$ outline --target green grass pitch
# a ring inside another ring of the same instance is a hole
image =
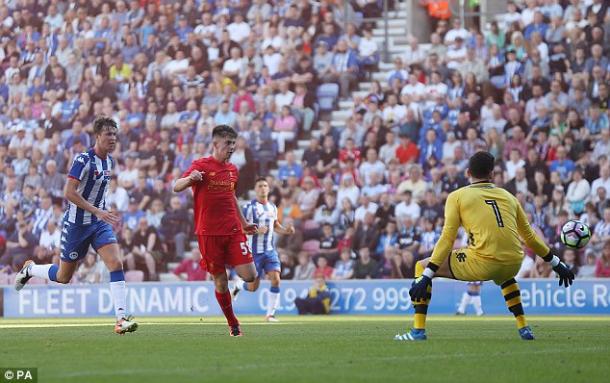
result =
[[[281,323],[267,324],[259,317],[242,317],[243,338],[228,337],[228,329],[221,318],[139,318],[140,326],[137,332],[120,336],[112,334],[112,318],[27,320],[0,320],[0,367],[38,367],[38,382],[130,382],[266,382],[513,382],[607,382],[610,376],[610,317],[528,317],[537,339],[530,343],[519,339],[513,319],[507,315],[503,317],[459,317],[431,316],[428,320],[429,341],[416,343],[394,342],[393,337],[410,323],[410,316],[365,316],[281,317]]]

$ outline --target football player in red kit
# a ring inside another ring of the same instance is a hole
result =
[[[257,229],[256,225],[248,223],[243,216],[235,194],[235,189],[238,179],[238,168],[228,161],[235,150],[237,133],[231,126],[219,125],[212,130],[212,156],[195,160],[190,167],[174,185],[174,192],[182,192],[191,186],[194,196],[194,223],[202,258],[202,264],[214,278],[216,298],[229,324],[231,336],[242,336],[239,323],[233,312],[225,265],[232,267],[245,282],[252,282],[257,278],[257,274],[245,234],[251,234]]]

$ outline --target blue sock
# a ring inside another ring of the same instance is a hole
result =
[[[275,287],[276,286],[271,286],[270,288],[270,292],[273,293],[279,293],[280,291],[280,290],[279,286]]]
[[[110,272],[110,282],[114,282],[123,281],[125,280],[123,270],[118,270],[116,271]]]
[[[57,273],[59,268],[57,265],[53,264],[49,267],[48,274],[49,280],[53,281],[57,281]]]

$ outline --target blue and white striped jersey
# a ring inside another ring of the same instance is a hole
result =
[[[74,160],[68,175],[69,177],[80,181],[77,191],[83,198],[96,207],[102,209],[106,209],[106,195],[107,195],[112,172],[114,168],[114,162],[110,155],[105,159],[98,157],[92,148],[88,151],[77,155]],[[69,202],[68,210],[66,213],[66,218],[68,222],[78,225],[88,225],[97,222],[97,217]]]
[[[263,253],[273,250],[273,234],[275,222],[277,220],[278,214],[277,208],[273,203],[269,202],[263,204],[255,199],[244,206],[243,211],[244,216],[247,221],[257,224],[259,226],[266,226],[268,229],[267,233],[250,235],[248,237],[250,247],[254,255]]]

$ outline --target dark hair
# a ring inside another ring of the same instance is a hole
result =
[[[490,175],[490,174],[494,169],[495,159],[493,155],[488,152],[484,151],[479,151],[472,156],[469,161],[468,167],[472,176],[479,179],[487,179]]]
[[[259,182],[263,182],[263,181],[268,183],[267,179],[265,178],[267,177],[263,177],[261,176],[257,178],[256,177],[254,184],[255,185],[259,183]]]
[[[98,135],[102,133],[105,127],[111,127],[115,129],[119,129],[117,124],[112,118],[106,117],[99,117],[94,121],[93,126],[94,135]]]
[[[231,126],[227,125],[218,125],[213,129],[212,136],[213,138],[217,137],[224,138],[237,138],[237,133]]]

